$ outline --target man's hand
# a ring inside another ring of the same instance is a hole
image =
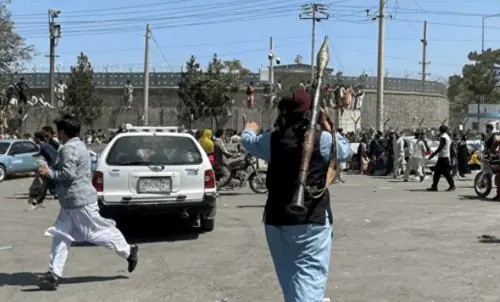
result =
[[[39,174],[42,176],[46,176],[48,174],[48,170],[49,168],[45,165],[41,165],[38,170]]]
[[[258,132],[259,128],[259,126],[257,122],[251,121],[253,122],[250,122],[246,123],[246,124],[245,128],[251,130],[255,132]]]
[[[324,111],[321,111],[319,117],[319,122],[321,126],[323,129],[324,130],[328,132],[331,132],[332,130],[331,124],[327,116]]]

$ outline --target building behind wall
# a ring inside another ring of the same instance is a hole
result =
[[[464,130],[472,130],[479,131],[479,133],[485,132],[486,123],[493,123],[497,126],[496,131],[500,131],[500,104],[482,104],[478,106],[478,104],[469,104],[468,108],[468,112],[467,119],[464,120],[464,125],[463,126]],[[479,117],[478,114],[478,109],[479,107]]]

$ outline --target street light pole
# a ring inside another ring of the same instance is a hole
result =
[[[483,16],[482,19],[482,52],[484,52],[485,44],[485,19],[495,17],[499,17],[500,15],[500,14],[493,14],[491,15]]]
[[[482,17],[482,49],[481,47],[482,52],[481,53],[483,54],[485,50],[485,20],[488,18],[499,17],[500,15],[500,14],[494,14],[490,15],[487,15]],[[483,103],[484,103],[484,95],[481,95],[479,98],[478,102],[477,111],[477,130],[479,133],[480,126],[479,128],[480,123],[480,119],[481,115],[480,110],[480,104]]]

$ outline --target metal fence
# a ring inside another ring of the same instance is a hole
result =
[[[128,73],[130,72],[114,73],[110,72],[108,73],[94,73],[94,82],[97,87],[122,87],[129,79],[134,86],[144,86],[144,75],[141,73]],[[388,91],[415,92],[422,92],[422,81],[413,79],[397,78],[385,78],[384,89]],[[353,77],[330,75],[326,77],[325,82],[332,84],[342,83],[348,85],[362,85],[366,89],[377,89],[377,77]],[[181,73],[154,72],[150,74],[150,87],[176,87],[181,79]],[[24,73],[20,74],[10,75],[10,82],[15,83],[20,77],[24,77],[27,83],[31,87],[48,87],[49,79],[49,74],[45,73]],[[444,84],[433,81],[425,81],[425,92],[443,95],[446,95],[447,88]],[[241,84],[245,86],[252,82],[257,86],[263,86],[266,82],[260,82],[258,73],[250,74],[244,78]],[[55,77],[56,82],[61,80],[65,82],[69,79],[69,73],[56,73]]]

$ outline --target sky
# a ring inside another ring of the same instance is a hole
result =
[[[303,63],[310,64],[312,21],[298,18],[306,1],[288,0],[105,0],[13,0],[9,7],[17,30],[28,42],[36,47],[37,55],[26,65],[27,71],[48,71],[48,8],[61,10],[57,23],[61,24],[63,33],[56,50],[58,71],[66,71],[75,64],[77,55],[81,52],[87,53],[96,71],[143,71],[144,65],[145,29],[147,23],[151,24],[150,60],[152,71],[179,71],[192,54],[205,66],[215,52],[224,60],[239,59],[249,70],[256,71],[268,65],[269,38],[274,37],[275,53],[281,60],[281,64],[292,64],[297,55],[303,56]],[[421,71],[423,27],[424,20],[428,21],[428,46],[427,50],[429,79],[443,81],[451,75],[460,73],[469,52],[481,50],[481,30],[482,16],[500,14],[500,0],[387,0],[386,9],[385,69],[388,76],[418,78]],[[330,67],[349,76],[357,76],[361,74],[377,75],[378,21],[371,18],[378,15],[379,0],[337,0],[315,2],[325,4],[330,18],[316,23],[316,52],[326,34],[330,41]],[[485,22],[485,48],[500,48],[500,17],[488,17]]]

